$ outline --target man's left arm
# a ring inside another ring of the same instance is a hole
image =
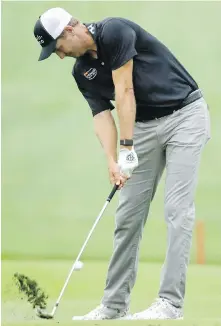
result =
[[[111,67],[112,71],[113,82],[115,87],[115,98],[120,130],[120,139],[123,140],[128,139],[133,141],[133,136],[136,111],[136,104],[133,83],[133,58],[138,54],[135,47],[136,39],[136,32],[127,24],[118,19],[111,19],[108,23],[104,30],[104,35],[103,40],[109,59],[109,63]],[[133,146],[121,146],[118,163],[119,163],[122,172],[128,177],[130,177],[134,169],[138,164],[138,159]]]
[[[115,88],[115,97],[117,112],[119,120],[120,132],[120,139],[124,140],[125,139],[133,139],[133,134],[136,112],[136,103],[134,94],[133,83],[133,59],[131,59],[121,67],[113,71],[112,72],[113,80]],[[127,146],[126,149],[132,149],[132,146]],[[120,146],[123,147],[125,146]]]

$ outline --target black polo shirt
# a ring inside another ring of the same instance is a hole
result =
[[[149,120],[154,118],[158,118],[171,113],[176,109],[182,106],[183,100],[192,92],[198,88],[197,84],[186,70],[165,45],[134,22],[121,18],[108,18],[99,22],[90,24],[85,24],[96,42],[97,48],[98,59],[94,59],[88,53],[76,60],[72,73],[81,92],[87,101],[92,110],[93,115],[105,110],[114,108],[111,102],[114,98],[114,86],[112,78],[112,71],[117,69],[133,58],[133,82],[136,101],[136,121]]]

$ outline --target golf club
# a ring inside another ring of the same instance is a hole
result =
[[[90,238],[95,228],[102,216],[107,206],[113,197],[119,186],[115,185],[114,186],[105,203],[100,213],[96,219],[93,226],[90,231],[78,255],[70,271],[62,289],[58,298],[51,312],[49,314],[46,310],[38,308],[37,311],[37,316],[44,319],[52,319],[54,316],[61,299],[62,296],[66,288],[72,274],[75,268],[75,266],[78,262]]]

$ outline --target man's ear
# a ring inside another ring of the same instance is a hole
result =
[[[64,31],[66,31],[70,33],[71,32],[73,32],[73,27],[69,25],[67,25],[64,29]]]

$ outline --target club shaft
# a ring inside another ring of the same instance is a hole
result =
[[[54,306],[52,311],[51,314],[54,315],[57,308],[68,283],[73,272],[75,268],[76,263],[78,262],[89,240],[93,232],[102,216],[106,208],[110,201],[109,198],[108,199],[105,203],[100,213],[96,219],[94,224],[89,233],[78,255],[71,269],[63,287],[57,300],[55,306]]]

